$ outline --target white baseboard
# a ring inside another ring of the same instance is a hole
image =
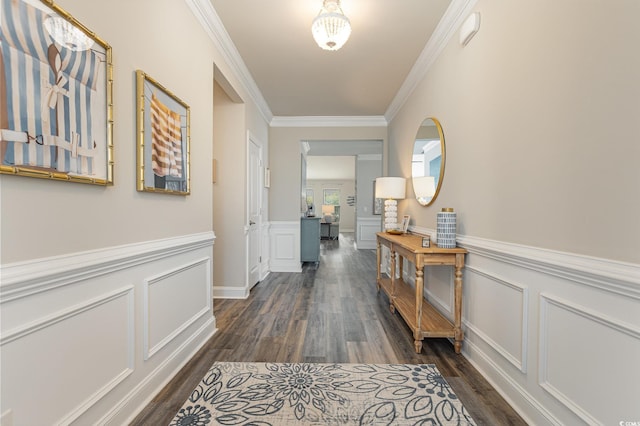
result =
[[[207,322],[164,361],[150,374],[132,390],[97,423],[108,425],[129,424],[175,376],[207,342],[217,331],[215,324],[215,318],[211,317]],[[137,395],[145,395],[141,400]],[[119,421],[122,417],[125,421]]]
[[[249,295],[250,291],[243,287],[219,287],[213,286],[213,299],[246,299]]]

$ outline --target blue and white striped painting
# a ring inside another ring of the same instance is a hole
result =
[[[0,82],[2,97],[0,101],[0,157],[2,165],[42,170],[95,179],[107,180],[107,149],[106,50],[98,44],[94,44],[88,50],[73,50],[55,41],[46,28],[45,21],[58,16],[43,4],[18,0],[2,0],[0,42],[1,53],[0,70]]]

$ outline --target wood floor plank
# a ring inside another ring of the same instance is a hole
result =
[[[273,273],[253,288],[247,300],[216,299],[213,306],[218,331],[136,418],[131,425],[167,425],[213,363],[217,361],[268,362],[369,363],[435,364],[479,425],[522,425],[526,424],[498,393],[463,356],[455,353],[452,343],[447,339],[425,339],[421,353],[415,354],[412,333],[398,313],[389,312],[389,301],[384,293],[376,290],[376,253],[371,250],[356,250],[353,243],[353,234],[341,233],[339,240],[321,240],[321,262],[304,264],[302,273]]]

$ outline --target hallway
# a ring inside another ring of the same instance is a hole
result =
[[[214,336],[132,423],[134,425],[167,424],[214,361],[350,363],[384,363],[435,364],[479,425],[522,425],[526,424],[505,401],[462,355],[456,355],[448,339],[425,339],[423,351],[417,355],[413,349],[413,336],[399,315],[390,313],[388,300],[384,294],[376,292],[376,261],[375,250],[355,250],[352,233],[341,233],[339,240],[321,240],[321,259],[319,264],[305,263],[302,273],[272,273],[254,288],[246,300],[214,300],[214,309],[218,330]]]

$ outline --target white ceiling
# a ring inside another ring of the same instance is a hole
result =
[[[449,6],[461,0],[342,0],[341,5],[352,24],[352,34],[344,47],[338,51],[325,51],[317,46],[310,32],[311,23],[320,10],[323,0],[209,0],[273,116],[284,117],[325,116],[384,116]]]

